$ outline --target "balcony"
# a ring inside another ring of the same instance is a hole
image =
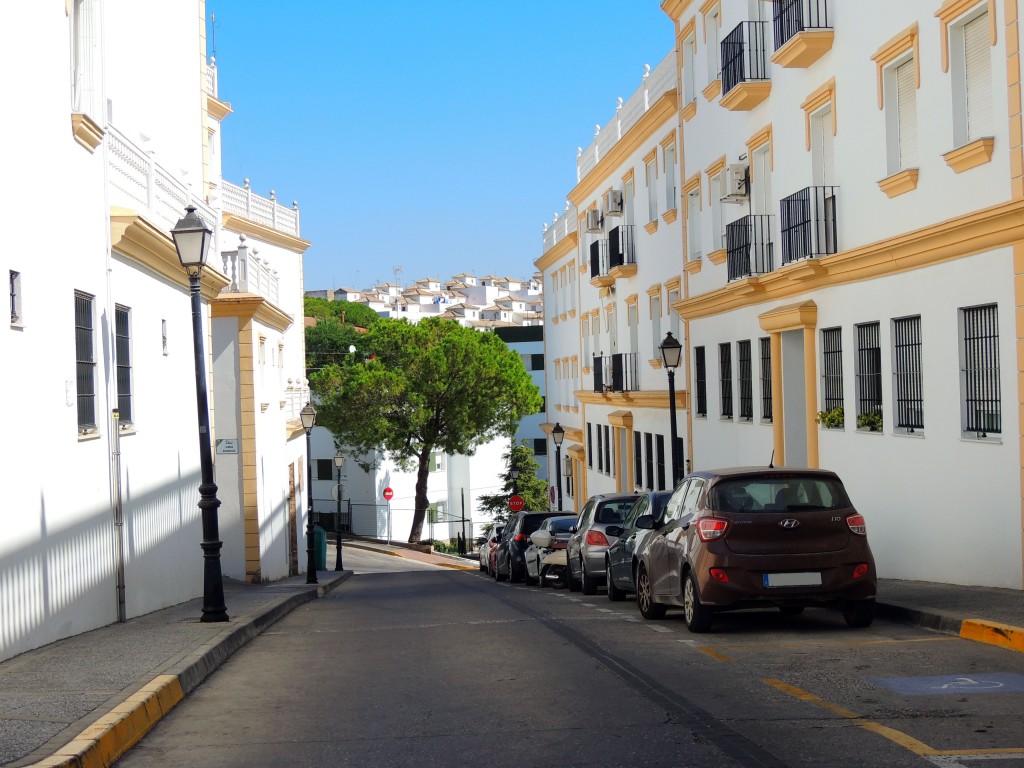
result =
[[[223,274],[229,278],[230,283],[223,291],[230,293],[248,293],[262,296],[275,305],[279,303],[279,272],[271,266],[268,261],[259,257],[258,252],[247,245],[245,235],[240,235],[240,243],[237,251],[226,251],[221,253]]]
[[[556,214],[551,225],[544,224],[543,243],[543,253],[547,253],[552,248],[570,235],[577,232],[577,216],[575,206],[567,204],[564,212],[560,215]]]
[[[829,19],[828,0],[780,0],[775,3],[774,29],[775,51],[771,58],[772,62],[784,67],[797,68],[807,68],[832,48],[834,33]]]
[[[835,254],[837,250],[836,201],[837,186],[813,186],[804,189],[783,199],[780,204],[782,263],[787,264],[805,259]]]
[[[770,273],[774,268],[772,234],[772,217],[768,215],[749,215],[726,225],[728,281],[734,281],[753,276]]]
[[[747,111],[762,103],[768,96],[772,87],[768,77],[766,39],[766,22],[740,22],[721,42],[722,82],[723,93],[720,105],[732,111]]]
[[[606,356],[594,356],[593,361],[594,389],[595,393],[638,391],[639,387],[637,364],[637,353],[617,353]]]
[[[595,287],[606,287],[614,284],[615,278],[609,272],[610,267],[609,260],[609,239],[601,239],[590,243],[590,283]]]
[[[620,225],[610,230],[608,242],[609,252],[609,275],[613,278],[631,277],[636,274],[637,269],[634,244],[635,240],[634,233],[635,225]]]
[[[222,184],[222,200],[224,212],[237,215],[248,220],[268,227],[276,231],[296,237],[300,237],[300,223],[298,203],[293,201],[291,208],[280,205],[277,201],[275,191],[271,190],[269,199],[253,193],[250,187],[249,179],[245,179],[243,188],[224,180]]]

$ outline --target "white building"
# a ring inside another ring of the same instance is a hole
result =
[[[300,322],[302,255],[308,244],[298,236],[298,211],[220,180],[220,123],[232,110],[217,97],[216,72],[205,56],[204,6],[145,5],[121,0],[73,0],[57,6],[24,3],[12,8],[9,29],[33,29],[35,53],[31,79],[8,59],[6,92],[33,115],[32,129],[19,132],[18,151],[6,154],[4,204],[18,218],[0,255],[0,268],[9,273],[11,320],[0,341],[10,373],[0,386],[7,407],[7,502],[0,514],[5,534],[0,546],[0,659],[91,629],[196,597],[202,592],[203,560],[198,502],[199,466],[192,324],[188,280],[179,263],[169,231],[191,204],[215,231],[209,264],[202,277],[204,340],[219,489],[223,573],[234,578],[272,578],[289,572],[277,526],[290,503],[303,510],[302,484],[288,485],[289,467],[305,467],[304,440],[293,440],[296,406],[305,401],[303,336]],[[292,390],[253,362],[259,336],[275,345],[274,358]]]
[[[548,290],[585,257],[586,209],[597,203],[593,192],[622,193],[622,206],[658,207],[658,230],[637,233],[637,275],[615,274],[603,303],[591,300],[591,280],[579,280],[578,304],[561,292],[562,307],[578,310],[583,349],[549,319],[548,368],[618,348],[632,335],[627,298],[635,296],[642,309],[658,296],[672,316],[640,311],[639,346],[678,326],[685,362],[677,375],[679,436],[694,467],[769,463],[832,468],[844,478],[854,502],[866,516],[881,577],[1022,588],[1021,369],[1024,174],[1017,0],[947,0],[941,3],[811,0],[780,3],[665,0],[660,5],[675,25],[676,47],[669,59],[677,109],[665,125],[678,127],[678,223],[667,222],[662,214],[668,141],[633,165],[635,184],[615,164],[644,152],[633,132],[617,133],[614,120],[578,158],[579,182],[569,199],[578,207],[578,247],[561,219],[548,230],[540,260]],[[570,435],[588,492],[628,486],[619,475],[647,460],[637,460],[637,408],[628,389],[616,385],[599,408],[585,366],[548,413],[548,427],[581,409]],[[658,253],[656,271],[642,276],[641,248],[675,227],[669,254]],[[595,453],[609,449],[579,433],[588,426],[611,432],[611,467]],[[593,339],[594,310],[603,325],[597,348]],[[606,207],[603,221],[596,238],[610,237]],[[952,532],[970,524],[969,542]]]

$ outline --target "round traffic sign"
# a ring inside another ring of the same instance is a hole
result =
[[[548,492],[550,503],[554,503],[556,499],[556,489],[553,485],[549,487],[549,494]]]
[[[386,487],[383,491],[383,496],[385,500],[390,501],[393,497],[394,493],[392,487]]]
[[[521,511],[525,506],[525,500],[521,496],[517,495],[512,495],[509,500],[509,507],[511,511],[516,512]]]

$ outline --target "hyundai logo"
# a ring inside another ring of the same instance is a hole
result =
[[[786,529],[794,529],[800,526],[800,521],[795,519],[790,518],[782,520],[779,524],[782,527]]]

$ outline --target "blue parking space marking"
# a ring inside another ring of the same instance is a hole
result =
[[[896,693],[907,695],[954,695],[1024,692],[1024,675],[1015,673],[991,673],[978,672],[961,675],[887,678],[867,678],[868,682],[888,689]]]

